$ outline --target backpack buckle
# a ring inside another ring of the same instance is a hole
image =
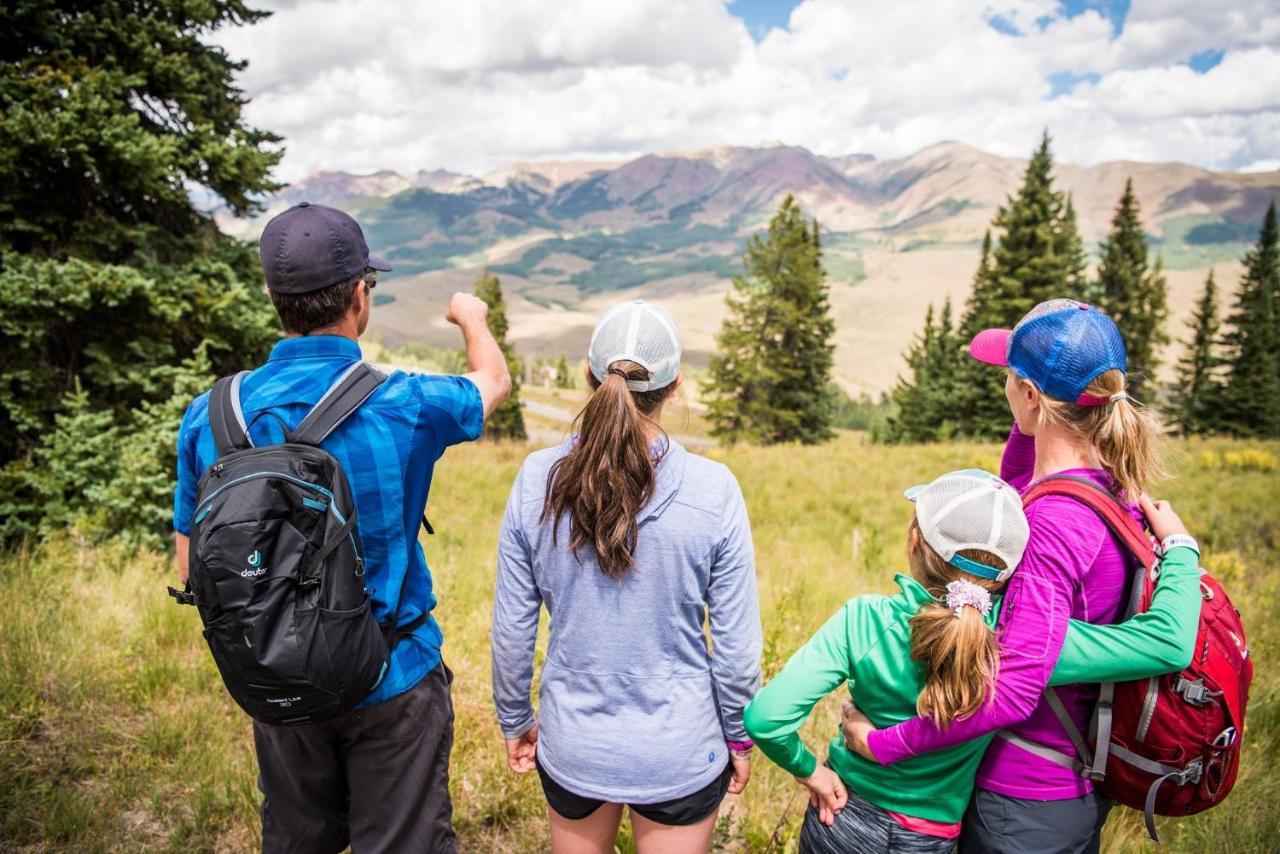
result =
[[[1222,691],[1214,691],[1206,687],[1202,679],[1191,681],[1181,676],[1175,686],[1175,691],[1181,694],[1185,701],[1198,707],[1203,707],[1215,701],[1222,696]]]
[[[177,604],[182,605],[197,605],[197,598],[195,593],[188,588],[180,591],[169,585],[167,589],[168,594],[175,599]]]

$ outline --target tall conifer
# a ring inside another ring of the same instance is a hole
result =
[[[765,232],[750,239],[744,255],[744,275],[735,276],[729,299],[729,312],[717,337],[718,353],[711,362],[707,399],[713,434],[724,441],[817,443],[832,438],[833,403],[828,389],[832,370],[834,323],[830,315],[826,274],[822,264],[820,230],[817,221],[808,222],[793,197],[787,195]]]
[[[1214,351],[1217,341],[1219,326],[1217,291],[1213,271],[1209,271],[1202,294],[1189,323],[1191,337],[1177,367],[1176,381],[1171,389],[1171,404],[1170,413],[1184,436],[1212,431],[1217,426],[1218,416],[1215,398],[1220,392],[1216,370],[1219,362]]]
[[[512,387],[509,397],[486,420],[485,435],[490,438],[523,440],[527,438],[519,395],[522,374],[520,361],[506,338],[509,327],[503,296],[498,277],[486,271],[481,276],[476,285],[476,296],[488,304],[487,324],[504,354],[511,377]]]
[[[1147,265],[1149,250],[1139,213],[1140,207],[1132,186],[1132,179],[1128,179],[1113,218],[1111,231],[1101,247],[1101,258],[1098,270],[1097,303],[1116,323],[1125,341],[1128,354],[1128,382],[1130,390],[1141,400],[1147,389],[1153,387],[1159,351],[1169,340],[1164,328],[1168,313],[1166,282],[1160,257],[1152,266]]]
[[[1028,165],[1019,193],[999,209],[992,225],[1000,232],[993,253],[992,275],[996,285],[993,289],[992,307],[1003,324],[1011,325],[1037,304],[1045,300],[1078,295],[1085,261],[1072,207],[1068,205],[1063,194],[1053,188],[1051,141],[1047,131]]]
[[[991,366],[974,360],[968,353],[968,344],[976,334],[987,328],[1007,327],[1011,324],[1009,310],[1002,307],[1000,285],[995,279],[991,254],[991,235],[989,230],[984,236],[980,261],[958,330],[954,353],[953,390],[954,404],[951,417],[956,421],[958,430],[967,435],[988,438],[1003,436],[1009,430],[1010,416],[1003,394],[1004,374]]]
[[[1245,256],[1245,270],[1224,341],[1227,373],[1219,410],[1222,429],[1238,436],[1280,437],[1280,331],[1277,327],[1277,299],[1280,295],[1280,233],[1277,229],[1275,201],[1268,207],[1257,243]]]
[[[924,329],[905,356],[911,376],[901,379],[891,394],[897,411],[889,420],[887,429],[890,440],[902,442],[926,442],[949,438],[954,433],[957,404],[957,371],[959,363],[958,341],[952,317],[952,306],[947,298],[935,326],[933,304],[927,308]]]

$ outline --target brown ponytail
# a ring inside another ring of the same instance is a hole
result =
[[[1042,395],[1043,416],[1067,428],[1086,439],[1097,455],[1104,469],[1114,477],[1126,496],[1134,500],[1166,475],[1160,428],[1153,416],[1130,400],[1123,397],[1100,406],[1089,407],[1061,401]],[[1126,375],[1117,369],[1100,374],[1086,387],[1085,394],[1108,399],[1126,389]]]
[[[910,657],[923,665],[925,681],[917,702],[918,715],[930,717],[938,728],[945,729],[955,720],[972,715],[987,702],[993,691],[999,664],[997,638],[977,609],[967,606],[955,611],[940,601],[924,605],[910,621]],[[909,556],[913,574],[938,601],[945,597],[947,583],[961,579],[972,582],[993,593],[1003,590],[1004,583],[972,576],[947,563],[922,539],[917,520],[913,517],[909,531]],[[982,550],[963,550],[960,555],[1002,570],[1004,563],[994,555]]]
[[[577,440],[572,449],[552,466],[548,479],[541,521],[553,521],[553,543],[562,517],[567,513],[570,521],[570,547],[575,551],[586,546],[593,547],[600,570],[617,579],[633,566],[637,532],[637,516],[652,495],[657,461],[650,456],[646,428],[652,414],[671,393],[676,384],[644,392],[633,392],[626,387],[626,380],[649,380],[648,371],[634,362],[622,360],[612,364],[603,384],[590,377],[593,393],[577,417]]]

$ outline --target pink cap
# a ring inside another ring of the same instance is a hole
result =
[[[976,360],[989,364],[1004,367],[1008,367],[1007,352],[1009,339],[1012,334],[1012,330],[1002,329],[987,329],[977,334],[970,343],[970,353]]]

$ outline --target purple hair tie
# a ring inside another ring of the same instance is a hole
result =
[[[945,604],[959,616],[961,609],[965,606],[972,606],[986,618],[990,613],[992,604],[990,592],[978,584],[962,579],[958,579],[947,584],[946,589]]]

